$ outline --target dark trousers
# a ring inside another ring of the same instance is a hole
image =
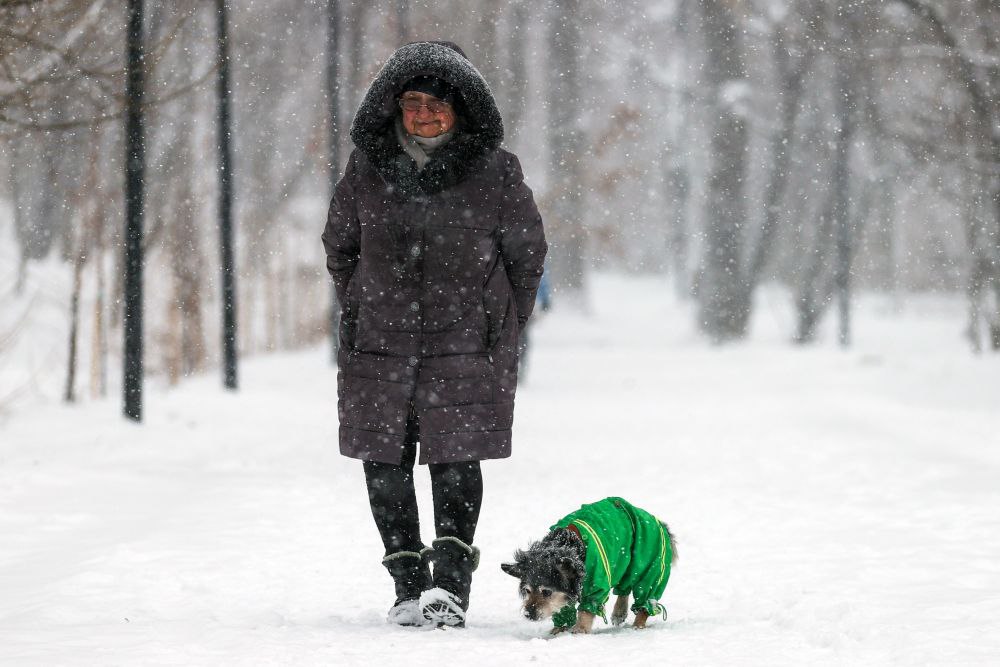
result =
[[[418,512],[413,479],[418,431],[416,420],[412,420],[408,426],[403,459],[399,465],[368,461],[363,463],[372,514],[388,555],[402,551],[420,551],[424,546],[420,537]],[[472,545],[482,503],[483,485],[479,461],[454,463],[430,464],[436,537],[455,537],[467,544]]]

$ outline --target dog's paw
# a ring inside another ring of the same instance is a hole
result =
[[[569,627],[561,626],[563,627],[557,626],[550,629],[550,635],[558,635],[563,633],[570,629]]]
[[[611,617],[611,622],[613,626],[619,626],[623,624],[627,617],[629,609],[628,603],[629,601],[629,595],[626,594],[618,596]]]
[[[571,631],[574,634],[589,634],[591,631],[595,617],[593,613],[581,611],[578,614],[576,623],[573,627]]]
[[[637,630],[641,630],[646,628],[646,623],[649,617],[648,613],[644,611],[640,611],[636,613],[636,617],[633,623],[632,627]]]

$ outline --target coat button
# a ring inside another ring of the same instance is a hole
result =
[[[415,302],[411,302],[410,307],[411,311],[417,312],[420,308],[420,306],[419,302],[413,301]]]
[[[410,356],[408,360],[408,365],[412,367],[416,366],[419,360],[416,356]]]

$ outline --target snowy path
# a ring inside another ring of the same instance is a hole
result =
[[[0,425],[0,664],[387,664],[447,658],[484,664],[562,663],[629,664],[670,661],[675,664],[991,664],[1000,653],[1000,372],[998,359],[972,359],[955,339],[957,326],[936,313],[886,317],[874,305],[858,314],[858,344],[845,354],[824,343],[812,349],[792,349],[778,332],[782,314],[764,313],[752,343],[719,349],[704,344],[690,330],[690,315],[671,306],[659,281],[601,278],[590,318],[556,311],[538,324],[530,375],[518,398],[514,458],[485,464],[486,501],[477,541],[484,551],[466,632],[388,628],[382,620],[391,596],[357,463],[337,456],[332,415],[336,381],[321,349],[245,363],[239,395],[220,394],[215,376],[195,379],[168,393],[150,386],[144,426],[123,424],[116,401],[73,408],[36,407]],[[562,514],[605,495],[623,495],[667,520],[679,538],[680,562],[666,591],[670,618],[641,633],[600,627],[592,637],[546,637],[547,626],[518,618],[515,585],[497,566]],[[432,536],[426,473],[418,477],[427,540]]]

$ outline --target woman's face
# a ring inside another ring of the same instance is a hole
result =
[[[409,134],[427,138],[436,137],[451,130],[455,123],[456,117],[454,110],[451,105],[428,94],[412,91],[406,91],[400,98],[403,126]]]

